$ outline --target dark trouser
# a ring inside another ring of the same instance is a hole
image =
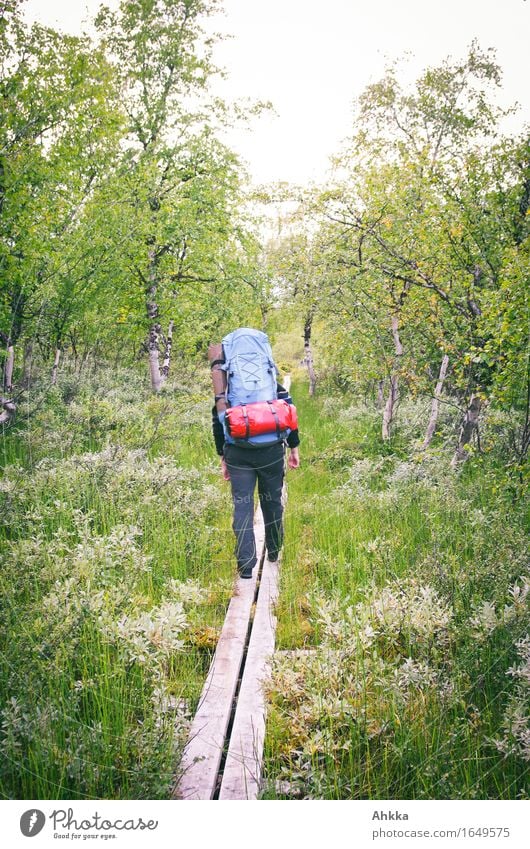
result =
[[[258,480],[258,493],[263,515],[265,531],[265,541],[268,555],[275,558],[280,550],[283,540],[283,507],[281,499],[285,468],[285,444],[281,442],[265,447],[254,448],[228,443],[224,444],[224,454],[230,478],[234,510],[232,527],[236,536],[235,552],[239,571],[249,573],[257,562],[255,538],[253,528],[255,484]]]

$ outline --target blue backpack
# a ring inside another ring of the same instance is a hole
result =
[[[267,335],[261,331],[244,327],[231,332],[222,339],[222,344],[225,361],[221,367],[226,371],[227,381],[226,399],[229,407],[261,401],[277,400],[277,378],[278,370],[274,362],[272,351]],[[225,425],[225,415],[222,411],[218,417],[223,424],[226,442],[258,445],[271,444],[281,441],[290,433],[290,429],[282,430],[280,440],[275,433],[252,436],[247,439],[237,439],[230,436]]]

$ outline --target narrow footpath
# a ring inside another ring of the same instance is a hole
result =
[[[179,769],[179,779],[172,798],[180,800],[256,799],[260,792],[266,716],[263,683],[270,673],[270,660],[274,652],[276,625],[274,607],[278,594],[280,556],[277,562],[270,562],[266,556],[263,517],[259,503],[255,511],[254,528],[258,561],[251,580],[238,578],[212,662],[200,698]],[[282,497],[285,508],[287,489],[284,482]],[[287,375],[283,383],[288,390],[291,378]]]

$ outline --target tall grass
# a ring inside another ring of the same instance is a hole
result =
[[[409,402],[401,406],[398,428],[390,444],[381,443],[379,414],[361,401],[324,392],[308,399],[304,375],[296,371],[291,389],[301,421],[301,469],[288,472],[288,499],[278,615],[277,655],[269,688],[264,798],[515,798],[528,796],[530,644],[527,639],[530,587],[525,520],[529,501],[507,488],[502,465],[492,453],[474,457],[458,475],[450,471],[443,427],[427,455],[416,449],[426,415],[423,406]],[[1,443],[0,591],[1,793],[8,798],[168,798],[181,751],[232,592],[234,569],[231,505],[211,439],[209,374],[181,366],[180,375],[155,399],[135,371],[97,369],[81,378],[67,365],[53,390],[42,379]],[[286,364],[294,341],[287,338],[281,352]]]
[[[1,573],[0,684],[1,691],[0,792],[7,798],[168,798],[187,728],[198,698],[224,616],[234,577],[229,504],[211,439],[209,375],[185,376],[154,399],[134,371],[113,372],[100,369],[82,380],[66,368],[56,389],[50,390],[37,381],[27,406],[2,441],[1,519],[0,538]]]
[[[264,798],[527,798],[530,759],[529,670],[530,569],[526,520],[528,499],[512,500],[502,467],[493,454],[474,457],[459,474],[451,471],[442,432],[427,455],[416,449],[424,420],[422,406],[409,401],[400,411],[399,427],[390,445],[381,442],[379,413],[362,402],[324,392],[310,399],[300,372],[291,387],[301,423],[301,469],[288,475],[289,495],[278,614],[278,648],[269,689]]]

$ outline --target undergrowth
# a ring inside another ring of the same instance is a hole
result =
[[[1,738],[0,793],[9,798],[167,798],[174,783],[179,757],[226,611],[234,579],[229,501],[221,482],[211,435],[209,374],[184,375],[155,398],[135,371],[100,368],[80,376],[67,368],[53,389],[37,376],[14,426],[3,435],[3,475],[0,485],[1,626],[0,635]]]
[[[527,530],[528,498],[522,493],[515,497],[508,472],[487,442],[458,472],[449,468],[455,433],[454,417],[444,412],[431,448],[425,453],[419,447],[428,412],[422,402],[406,401],[400,408],[392,441],[383,444],[380,435],[380,412],[364,402],[321,389],[314,398],[308,398],[305,381],[300,374],[291,387],[301,423],[301,469],[288,477],[289,495],[278,616],[277,651],[267,692],[269,704],[265,764],[265,798],[398,798],[527,798],[530,757],[529,672],[530,567]]]

